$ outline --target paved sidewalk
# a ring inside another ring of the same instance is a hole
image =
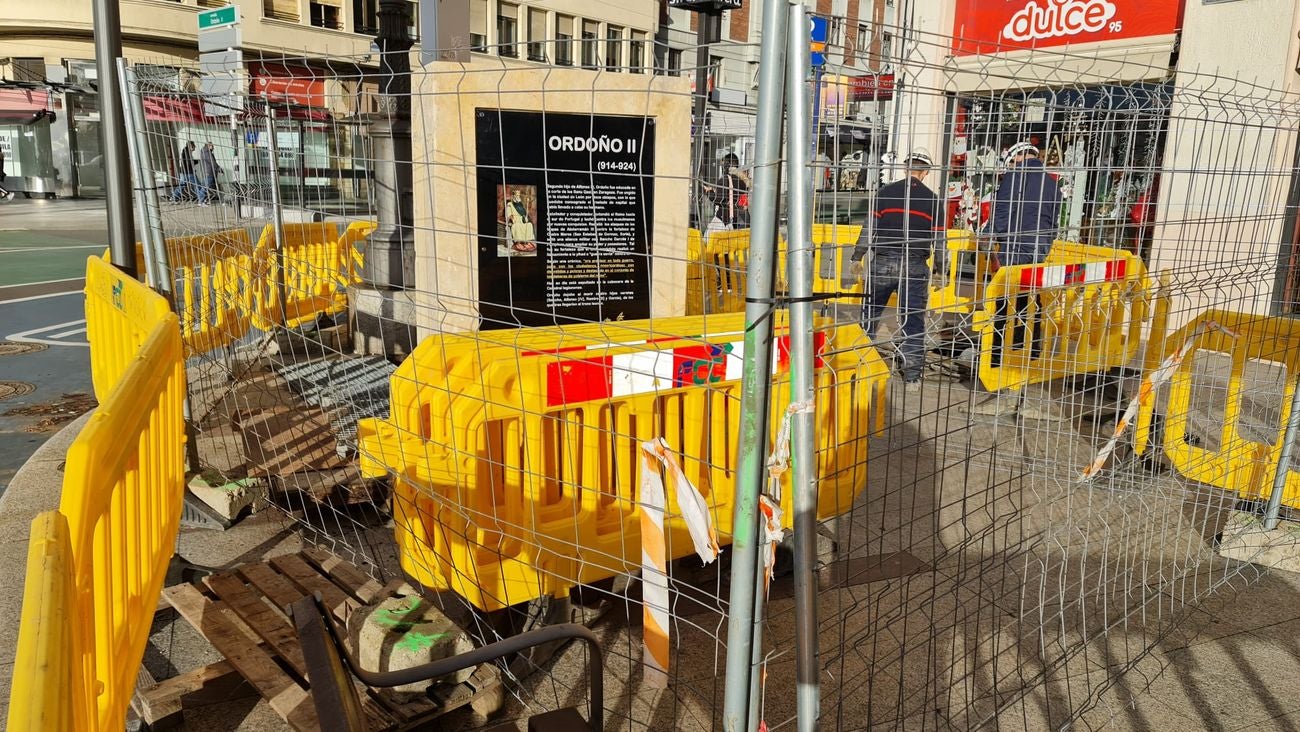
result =
[[[1165,637],[1151,637],[1149,628],[1165,626],[1158,618],[1205,592],[1205,583],[1234,574],[1228,561],[1214,558],[1166,589],[1165,600],[1147,605],[1148,617],[1131,616],[1126,627],[1112,630],[1101,654],[1090,653],[1071,662],[1079,668],[1067,686],[1040,688],[1000,709],[998,725],[1000,729],[1055,730],[1061,713],[1082,703],[1080,695],[1095,692],[1105,677],[1119,672],[1135,649],[1150,645],[1154,648],[1097,699],[1096,704],[1072,729],[1157,730],[1300,730],[1300,695],[1295,694],[1300,673],[1300,575],[1272,571],[1257,580],[1250,568],[1198,608],[1190,609],[1190,621]],[[0,506],[0,665],[0,708],[6,711],[21,604],[29,525],[35,514],[58,505],[64,453],[88,417],[83,416],[49,441],[20,469]],[[254,561],[300,548],[292,519],[274,510],[259,513],[226,532],[183,530],[178,549],[189,561],[216,566]],[[158,618],[144,665],[158,678],[218,660],[214,650],[186,623],[167,612]],[[288,728],[265,702],[252,697],[186,712],[186,730],[280,730]],[[615,710],[608,729],[663,729],[653,708]],[[902,721],[904,728],[951,729],[951,720],[933,710]],[[556,677],[581,675],[581,649],[573,647],[552,666]],[[599,629],[609,649],[629,643],[629,627],[610,622]],[[611,689],[626,681],[612,663],[605,678]],[[772,617],[789,618],[788,599],[774,601]],[[878,585],[862,585],[865,595],[878,598],[889,589]],[[975,698],[967,703],[952,698],[963,709],[1000,701]],[[784,712],[782,700],[767,700],[774,719]],[[942,697],[962,693],[961,689],[933,690]],[[547,684],[543,674],[528,681],[529,685]],[[847,718],[838,721],[847,729],[856,729]],[[829,719],[823,728],[834,729],[837,719]],[[509,704],[506,712],[520,712],[517,704]],[[1188,503],[1181,510],[1198,510]]]

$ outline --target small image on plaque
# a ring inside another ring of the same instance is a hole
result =
[[[536,257],[538,224],[537,211],[537,185],[496,185],[499,207],[497,256],[502,257]]]

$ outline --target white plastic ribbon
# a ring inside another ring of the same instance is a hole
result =
[[[661,437],[641,444],[641,465],[639,490],[641,509],[644,662],[646,667],[645,682],[649,688],[666,687],[669,664],[669,621],[668,561],[664,523],[666,504],[666,493],[661,473],[667,473],[671,479],[679,509],[692,539],[697,554],[707,565],[719,556],[720,550],[707,502],[683,471],[676,457]]]

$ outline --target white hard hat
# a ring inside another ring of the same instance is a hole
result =
[[[906,164],[912,161],[916,161],[927,167],[933,165],[932,159],[928,152],[922,148],[918,148],[909,153],[909,154],[905,160]]]
[[[1004,156],[1004,161],[1009,161],[1016,156],[1022,154],[1031,154],[1036,157],[1039,156],[1039,149],[1034,145],[1028,141],[1016,142],[1008,148]]]

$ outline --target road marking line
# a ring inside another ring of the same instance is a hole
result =
[[[64,296],[73,295],[85,295],[81,290],[73,290],[64,292],[43,294],[6,300],[0,300],[0,305],[10,304]]]
[[[82,327],[59,333],[49,335],[50,338],[58,339],[63,338],[80,333],[84,333],[88,329],[84,326]]]
[[[58,246],[25,248],[19,247],[0,249],[0,254],[9,253],[34,252],[61,250],[103,249],[104,245],[76,245],[72,246]]]
[[[7,336],[5,340],[21,343],[33,343],[46,345],[90,347],[88,342],[53,340],[56,336],[46,338],[34,337],[33,334],[42,333],[75,325],[85,324],[85,320],[83,319],[36,328]]]

